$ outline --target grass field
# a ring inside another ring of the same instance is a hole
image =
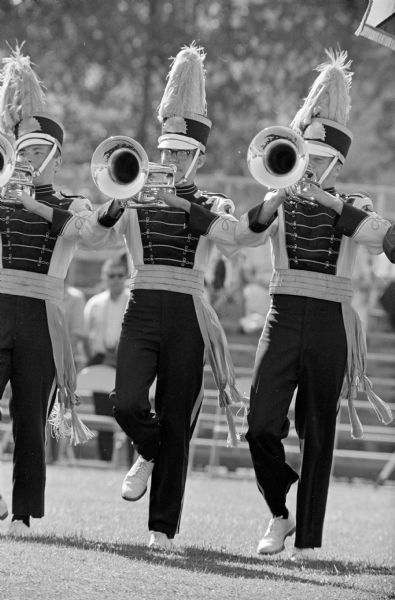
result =
[[[147,495],[137,503],[127,503],[120,498],[120,486],[124,472],[49,466],[48,470],[46,518],[32,521],[34,536],[24,540],[14,540],[4,536],[9,520],[0,523],[0,600],[107,600],[111,599],[144,600],[193,599],[302,600],[366,600],[395,598],[393,571],[395,518],[395,487],[387,486],[375,489],[370,484],[333,482],[330,492],[323,547],[317,560],[302,565],[291,562],[286,553],[267,558],[255,555],[257,541],[264,532],[269,515],[252,479],[210,477],[193,473],[188,480],[180,535],[176,537],[177,549],[169,554],[147,549]],[[11,465],[3,462],[0,466],[1,492],[10,503]],[[294,507],[295,489],[290,492],[290,507]]]

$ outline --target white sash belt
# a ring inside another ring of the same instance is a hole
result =
[[[291,269],[277,269],[273,273],[269,289],[269,294],[285,294],[303,296],[339,302],[351,301],[353,294],[352,281],[348,278],[310,271]]]

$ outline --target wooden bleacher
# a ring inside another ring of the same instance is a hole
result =
[[[378,481],[384,468],[392,459],[395,448],[395,427],[369,424],[375,416],[367,400],[360,400],[356,402],[356,407],[363,423],[364,435],[361,440],[353,440],[350,435],[350,428],[346,403],[342,403],[338,421],[336,446],[334,454],[333,475],[337,477],[351,479],[360,477]],[[210,393],[205,396],[198,423],[191,442],[190,459],[191,464],[190,468],[201,469],[214,473],[221,467],[225,467],[230,471],[253,468],[247,442],[240,441],[237,448],[227,447],[228,429],[224,410],[219,408],[215,393]],[[300,453],[297,435],[292,423],[293,410],[291,405],[290,417],[291,421],[290,433],[284,443],[286,454],[291,465],[297,470],[300,465]],[[236,417],[236,431],[245,432],[246,426],[243,417]],[[395,413],[395,403],[391,408]]]
[[[347,407],[343,404],[339,414],[333,472],[335,477],[353,478],[358,477],[371,479],[380,484],[389,479],[395,479],[395,424],[386,427],[378,423],[375,413],[366,399],[359,398],[356,402],[356,407],[364,428],[364,436],[362,440],[351,439]],[[203,469],[211,473],[217,472],[219,467],[234,471],[238,469],[251,469],[252,465],[247,442],[241,441],[236,448],[227,447],[226,442],[228,430],[223,409],[219,408],[210,369],[205,367],[205,382],[206,390],[200,416],[191,442],[190,457],[190,469]],[[376,391],[383,399],[389,402],[395,415],[395,333],[379,330],[374,335],[368,360],[369,375]],[[114,431],[114,449],[112,462],[100,461],[93,458],[96,439],[86,445],[91,454],[82,448],[80,457],[69,462],[75,464],[112,468],[125,467],[122,461],[122,454],[126,439],[123,433],[113,418],[95,415],[90,395],[86,393],[83,397],[79,411],[85,423],[94,431]],[[237,338],[234,342],[230,341],[230,348],[236,367],[236,374],[243,391],[248,395],[256,344],[256,340],[251,341]],[[0,421],[0,456],[11,458],[12,438],[7,402],[3,399],[0,403],[3,413],[3,421]],[[291,427],[289,436],[285,441],[285,448],[290,463],[297,469],[301,461],[298,442],[295,430]],[[236,420],[238,428],[242,430],[247,429],[239,416]]]

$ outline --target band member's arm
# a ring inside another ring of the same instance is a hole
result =
[[[124,209],[122,208],[117,200],[112,200],[103,205],[95,211],[89,211],[89,213],[81,212],[73,214],[69,210],[67,217],[62,222],[62,215],[56,215],[56,208],[54,217],[58,216],[57,229],[58,235],[77,240],[85,246],[93,248],[100,246],[118,245],[123,232],[121,218],[124,213]]]
[[[189,226],[196,234],[208,237],[217,244],[226,245],[235,250],[240,246],[258,246],[265,243],[277,225],[277,209],[284,199],[283,195],[278,193],[268,193],[265,198],[264,202],[245,213],[237,220],[232,214],[218,214],[199,205],[179,197],[170,196],[163,198],[169,205],[178,207],[189,213]],[[225,254],[230,255],[229,251]]]
[[[391,224],[389,221],[379,216],[373,209],[371,200],[369,198],[356,196],[353,203],[344,203],[342,212],[337,221],[335,229],[344,235],[351,238],[356,242],[365,246],[371,254],[380,254],[383,250],[383,242],[386,234]]]
[[[302,193],[298,192],[298,197],[307,201],[311,201],[315,200],[319,204],[333,210],[339,215],[341,215],[344,206],[344,202],[338,194],[333,195],[319,187],[316,187],[307,193]]]
[[[53,208],[39,202],[26,193],[27,192],[22,191],[20,196],[20,200],[21,200],[25,209],[40,216],[52,224],[54,211]]]
[[[81,197],[74,198],[68,210],[58,207],[51,207],[41,202],[39,202],[24,192],[22,191],[20,197],[25,209],[43,218],[51,224],[51,231],[55,234],[62,234],[66,237],[78,237],[78,233],[72,231],[76,229],[75,225],[81,223],[81,219],[89,218],[93,212],[91,204],[88,199]]]
[[[117,200],[110,201],[94,212],[90,203],[86,198],[76,198],[68,210],[56,207],[52,208],[31,198],[28,194],[22,192],[21,198],[25,208],[30,211],[40,216],[51,223],[51,231],[55,234],[71,240],[82,242],[85,246],[94,247],[101,245],[110,245],[119,243],[119,238],[120,232],[113,229],[118,222],[124,211],[120,204]]]
[[[258,246],[264,244],[277,227],[277,208],[282,201],[277,198],[273,201],[272,197],[268,194],[263,203],[251,209],[242,215],[239,220],[235,219],[232,215],[217,215],[195,204],[191,204],[189,224],[190,228],[197,233],[208,237],[217,243],[224,244],[230,244],[236,247],[243,246]]]

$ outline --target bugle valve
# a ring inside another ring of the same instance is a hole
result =
[[[8,206],[15,207],[22,205],[20,198],[22,190],[34,198],[34,192],[33,177],[34,169],[29,163],[25,163],[17,159],[16,153],[13,146],[6,136],[0,133],[0,202]]]

